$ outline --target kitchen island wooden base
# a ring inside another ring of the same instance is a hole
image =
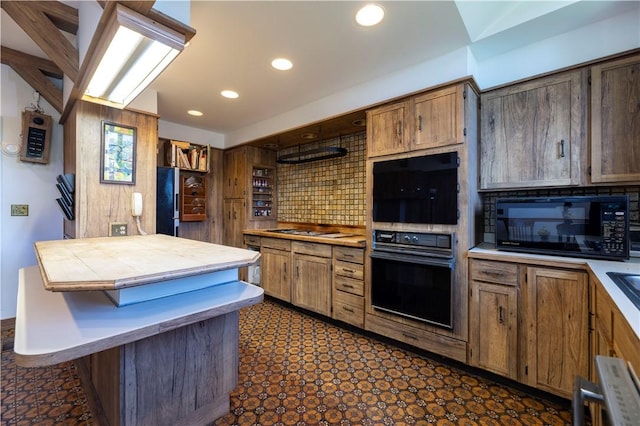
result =
[[[20,269],[14,352],[17,364],[26,367],[50,365],[75,359],[99,425],[208,425],[229,411],[229,393],[236,386],[238,370],[239,309],[262,301],[263,289],[237,280],[190,292],[117,308],[102,291],[50,292],[45,290],[37,266]],[[193,279],[206,279],[206,275],[198,275]]]
[[[206,425],[229,412],[229,394],[237,384],[238,360],[238,311],[195,323],[178,329],[84,357],[75,361],[93,413],[102,425]]]

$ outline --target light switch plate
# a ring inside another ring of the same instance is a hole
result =
[[[28,205],[24,204],[12,204],[11,207],[11,216],[28,216],[29,210]]]
[[[127,224],[125,223],[110,223],[109,236],[124,236],[128,235],[127,228]]]

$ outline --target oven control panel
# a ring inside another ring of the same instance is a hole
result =
[[[374,241],[376,244],[381,243],[386,246],[410,246],[415,248],[430,249],[452,250],[453,246],[453,234],[431,233],[422,233],[398,231],[394,231],[374,230]]]

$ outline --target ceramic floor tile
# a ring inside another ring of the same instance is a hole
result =
[[[296,311],[269,300],[242,310],[240,316],[240,364],[237,388],[231,393],[231,412],[214,423],[219,426],[244,425],[512,425],[567,425],[571,423],[570,402],[540,398],[424,356],[353,332]],[[10,344],[13,330],[5,330],[2,337],[3,343],[1,373],[0,414],[3,425],[79,425],[92,424],[92,417],[74,365],[70,362],[42,368],[24,368],[16,366]]]

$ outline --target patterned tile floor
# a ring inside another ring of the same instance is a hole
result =
[[[240,361],[239,384],[231,395],[231,412],[216,422],[217,426],[236,425],[408,425],[417,424],[458,425],[565,425],[571,422],[570,405],[568,401],[537,397],[462,369],[365,336],[267,301],[241,311]],[[45,368],[23,368],[15,366],[11,345],[11,331],[3,333],[0,416],[4,425],[75,425],[92,424],[91,414],[72,362]]]

